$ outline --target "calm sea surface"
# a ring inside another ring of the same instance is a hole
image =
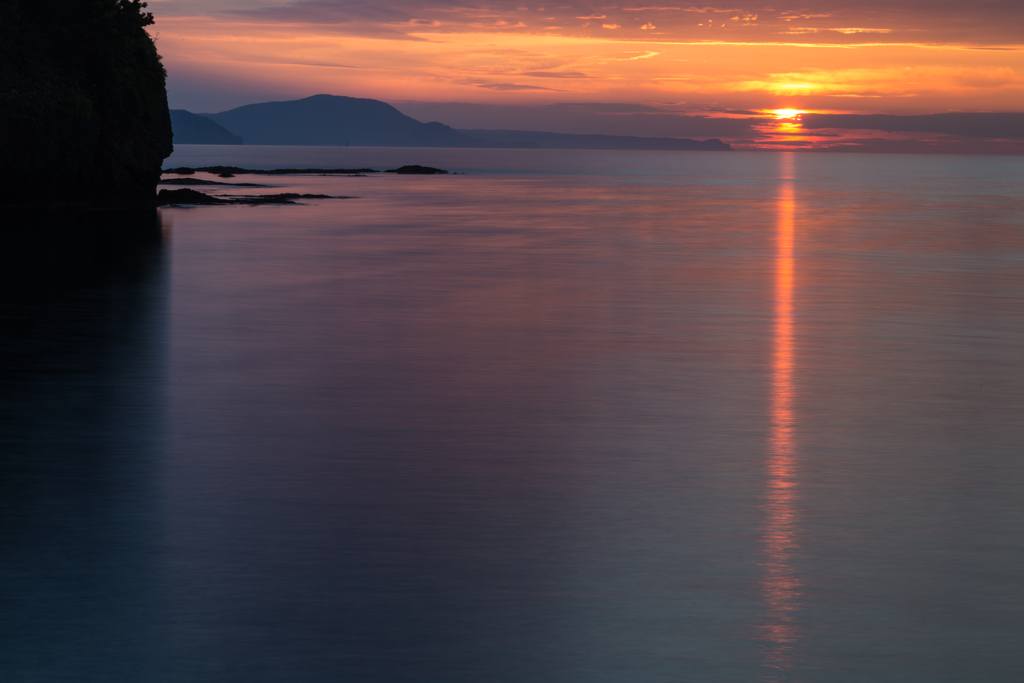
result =
[[[1018,683],[1024,661],[1024,157],[182,146],[167,166],[219,164],[260,167],[433,165],[465,176],[238,177],[224,182],[264,182],[272,189],[214,188],[241,193],[302,192],[349,196],[291,206],[165,208],[159,216],[34,214],[4,219],[0,353],[0,677],[6,683],[966,683]]]

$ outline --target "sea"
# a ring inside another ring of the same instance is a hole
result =
[[[309,193],[341,198],[299,200],[297,205],[166,207],[153,212],[8,212],[0,242],[0,680],[19,683],[1018,683],[1024,673],[1024,156],[179,146],[164,167],[226,165],[248,168],[394,168],[415,163],[453,171],[446,175],[170,175],[268,187],[195,187],[215,195]]]

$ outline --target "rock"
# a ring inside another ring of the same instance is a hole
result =
[[[153,206],[162,162],[172,151],[172,132],[165,87],[165,73],[152,40],[144,28],[153,21],[139,0],[0,0],[0,205],[108,207]]]
[[[156,198],[158,206],[183,205],[224,205],[228,204],[243,205],[284,204],[295,204],[295,199],[348,199],[352,197],[339,197],[317,194],[284,193],[271,195],[246,195],[230,197],[215,197],[190,189],[185,188],[176,190],[161,190]]]
[[[266,204],[293,204],[295,199],[342,199],[350,197],[339,197],[317,194],[305,194],[284,193],[273,195],[259,195],[247,197],[240,197],[233,199],[237,203]]]
[[[159,185],[201,186],[217,186],[240,187],[269,187],[266,185],[251,183],[228,183],[208,180],[195,178],[175,178],[173,179],[160,179]]]
[[[435,168],[416,165],[407,165],[396,169],[390,169],[384,172],[390,173],[403,174],[448,174],[448,171]]]
[[[178,205],[210,205],[229,204],[233,202],[226,200],[211,196],[204,193],[189,189],[185,188],[174,190],[160,190],[156,199],[157,206]]]
[[[373,169],[366,168],[356,169],[323,169],[313,168],[297,169],[293,168],[265,170],[257,169],[248,169],[230,166],[210,166],[196,168],[182,167],[164,170],[164,174],[192,174],[196,172],[204,172],[218,175],[229,174],[281,175],[294,175],[298,174],[315,175],[347,175],[371,173],[378,173]]]

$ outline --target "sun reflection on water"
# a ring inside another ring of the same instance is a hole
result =
[[[765,574],[762,581],[762,592],[766,608],[766,617],[763,624],[767,663],[774,668],[784,669],[792,665],[799,633],[795,620],[800,584],[792,565],[792,555],[796,548],[797,513],[795,509],[796,453],[794,442],[794,334],[793,323],[794,255],[794,226],[795,200],[793,182],[794,154],[782,154],[781,185],[777,205],[776,225],[775,288],[771,398],[770,406],[771,430],[768,450],[763,549]]]

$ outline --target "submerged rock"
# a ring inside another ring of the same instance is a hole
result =
[[[152,40],[145,28],[153,20],[140,0],[0,0],[0,205],[114,207],[153,206],[163,159],[172,152],[172,132],[165,87],[165,72]]]

